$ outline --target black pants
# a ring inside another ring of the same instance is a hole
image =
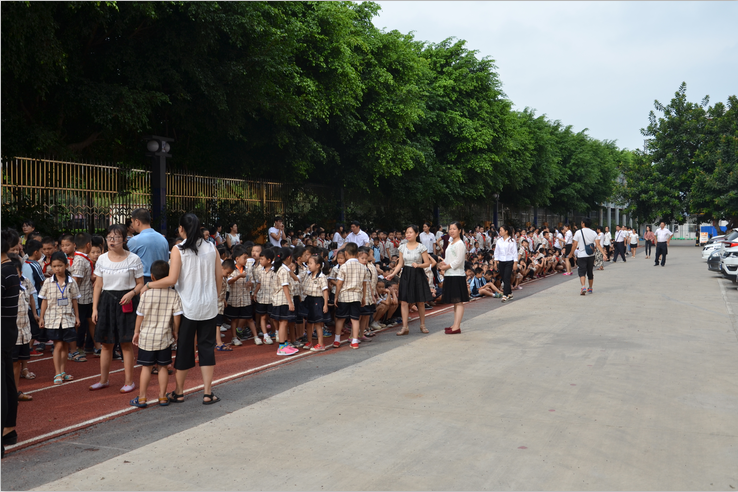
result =
[[[195,367],[195,339],[197,339],[197,348],[199,356],[199,364],[201,367],[206,366],[215,366],[215,360],[214,351],[216,343],[216,329],[215,318],[204,320],[190,320],[182,315],[177,346],[177,357],[174,363],[174,368],[178,370],[187,370]]]
[[[511,278],[513,267],[514,261],[501,261],[498,263],[498,267],[502,275],[503,284],[504,284],[503,292],[505,296],[509,296],[512,292],[511,283]]]
[[[656,246],[655,255],[655,265],[658,265],[659,261],[659,257],[661,256],[661,265],[664,266],[666,261],[666,257],[668,252],[667,242],[658,242]]]
[[[578,276],[583,277],[586,275],[588,279],[593,280],[594,278],[593,269],[595,258],[593,255],[588,257],[582,257],[577,259],[578,271]]]
[[[646,256],[650,256],[652,248],[652,244],[650,240],[646,240],[645,243],[645,254]]]
[[[11,350],[12,346],[3,346],[1,354],[2,365],[1,396],[1,413],[2,427],[15,427],[17,418],[17,409],[18,405],[17,388],[15,383]]]
[[[612,261],[615,262],[617,261],[618,255],[621,255],[622,259],[625,263],[626,260],[625,255],[626,250],[624,242],[616,242],[615,245],[615,253],[614,257]]]

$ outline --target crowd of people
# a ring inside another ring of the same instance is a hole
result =
[[[3,445],[15,443],[16,402],[33,400],[20,389],[20,379],[34,379],[27,362],[51,349],[54,368],[53,385],[73,380],[73,366],[99,357],[100,379],[88,387],[92,392],[108,389],[111,361],[123,360],[125,381],[120,393],[139,392],[129,405],[148,407],[147,387],[153,374],[160,380],[156,404],[182,403],[187,372],[199,362],[204,384],[203,405],[220,401],[211,388],[217,351],[231,351],[245,343],[276,346],[278,356],[292,356],[302,350],[321,352],[330,346],[340,347],[342,336],[347,335],[350,348],[357,349],[385,327],[401,323],[400,337],[409,334],[409,313],[418,312],[421,333],[427,333],[424,311],[439,303],[454,305],[454,321],[444,332],[460,335],[465,301],[486,296],[508,302],[529,281],[560,272],[570,276],[576,263],[584,295],[592,292],[593,269],[603,269],[605,261],[625,259],[627,246],[634,257],[639,241],[637,232],[625,227],[589,229],[588,218],[577,227],[565,225],[555,228],[531,226],[519,231],[509,226],[464,229],[457,221],[442,229],[429,223],[400,230],[363,230],[357,221],[329,232],[314,224],[303,230],[287,231],[281,217],[275,218],[263,245],[242,238],[235,223],[205,228],[194,214],[185,214],[180,220],[177,236],[169,240],[152,228],[148,210],[138,208],[125,224],[111,225],[102,236],[81,232],[54,237],[40,235],[31,221],[24,222],[22,235],[11,229],[2,230],[3,302],[2,306],[3,400]],[[168,377],[175,371],[176,389],[166,394]],[[138,385],[134,378],[134,364],[142,366]],[[646,236],[649,250],[654,236]]]

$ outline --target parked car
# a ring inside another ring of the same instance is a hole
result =
[[[721,242],[725,236],[721,235],[719,236],[715,236],[709,239],[703,248],[702,253],[702,259],[707,260],[711,253],[717,249],[719,249],[721,245]]]
[[[738,238],[737,238],[729,242],[724,242],[724,247],[721,256],[721,271],[723,275],[734,283],[738,283]]]
[[[707,260],[708,270],[713,272],[720,273],[722,272],[721,267],[721,261],[722,259],[720,250],[714,250],[710,255]]]

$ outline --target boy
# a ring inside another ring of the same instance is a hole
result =
[[[141,295],[137,311],[136,325],[132,343],[139,348],[137,364],[142,365],[139,392],[139,396],[130,401],[130,405],[144,409],[147,405],[146,391],[151,377],[152,370],[155,365],[165,368],[172,363],[172,343],[176,342],[183,311],[180,297],[174,289],[149,289]],[[158,402],[160,406],[167,406],[169,402],[166,393],[169,376],[167,369],[158,370],[159,394]],[[152,281],[167,277],[169,273],[169,266],[167,262],[158,259],[151,266],[151,273]]]
[[[9,255],[10,260],[16,268],[20,279],[20,294],[18,298],[17,326],[18,330],[17,340],[11,351],[16,388],[19,388],[19,382],[22,371],[25,379],[32,379],[36,376],[29,372],[27,367],[24,368],[30,358],[31,325],[28,313],[32,313],[37,323],[39,318],[36,312],[36,306],[33,295],[36,293],[33,283],[22,275],[23,262],[19,256],[15,255]],[[17,397],[18,401],[31,401],[33,398],[29,395],[27,395],[18,390]]]
[[[37,296],[45,279],[42,268],[39,262],[42,257],[41,250],[42,246],[41,242],[34,239],[28,239],[25,246],[27,258],[23,266],[23,276],[31,281],[35,289],[33,295],[33,299],[36,307],[38,308],[39,304]],[[32,313],[29,312],[29,318],[31,326],[32,337],[32,341],[45,342],[46,340],[41,340],[43,337],[36,320],[38,316],[37,310]],[[35,357],[43,355],[44,344],[42,342],[37,349],[32,342],[30,356]]]
[[[336,283],[336,318],[334,348],[340,347],[340,335],[346,320],[350,318],[352,326],[352,337],[350,345],[352,349],[359,349],[360,323],[360,309],[365,306],[366,286],[366,269],[358,260],[358,246],[351,242],[346,244],[343,250],[346,257],[346,261],[337,272],[335,283]]]
[[[222,271],[221,288],[218,300],[218,314],[216,317],[216,351],[231,351],[233,350],[231,346],[223,343],[221,335],[221,327],[223,326],[224,312],[227,303],[226,300],[226,296],[228,289],[228,279],[235,269],[235,262],[231,259],[225,259],[221,265]]]
[[[53,273],[50,267],[51,257],[56,250],[56,245],[55,240],[51,237],[47,236],[42,239],[42,251],[43,257],[41,261],[42,271],[45,277],[51,277]]]
[[[371,248],[367,246],[358,249],[358,261],[365,267],[366,271],[364,279],[366,286],[364,298],[365,305],[360,309],[360,332],[364,335],[361,341],[370,341],[370,337],[374,336],[369,329],[369,324],[370,318],[376,311],[375,299],[376,295],[376,286],[378,282],[378,276],[376,268],[369,260],[373,257]]]
[[[69,263],[70,267],[72,266],[75,254],[75,246],[74,237],[68,234],[61,237],[61,249],[67,256]]]
[[[88,362],[85,356],[84,347],[85,340],[89,330],[89,319],[92,313],[92,285],[91,278],[93,270],[92,262],[88,257],[91,247],[91,236],[86,233],[78,233],[74,240],[75,250],[73,257],[78,261],[71,261],[70,274],[77,284],[81,296],[78,300],[80,323],[78,329],[76,342],[70,342],[70,352],[68,356],[69,360],[77,362]],[[94,334],[90,334],[91,341]]]

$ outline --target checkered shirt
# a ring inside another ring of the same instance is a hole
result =
[[[47,302],[47,308],[44,317],[45,329],[75,328],[75,317],[72,300],[79,300],[80,296],[79,288],[74,280],[70,277],[65,278],[64,297],[70,300],[66,306],[59,306],[57,301],[63,297],[59,286],[56,281],[56,275],[45,280],[38,295],[38,299],[45,299]]]
[[[335,265],[331,270],[329,276],[328,275],[328,280],[336,280],[337,278],[338,272],[340,268],[340,265]],[[331,293],[335,294],[336,290],[336,286],[334,285],[335,286],[331,286]]]
[[[284,285],[290,286],[291,281],[290,270],[286,265],[282,265],[276,275],[272,285],[273,289],[271,305],[276,306],[288,305],[289,303],[285,295],[283,287]]]
[[[18,306],[17,323],[18,333],[16,345],[26,344],[30,342],[32,336],[30,322],[28,314],[31,296],[36,292],[33,282],[26,278],[21,276],[20,279],[20,294],[18,300]]]
[[[378,275],[376,269],[374,265],[368,264],[370,265],[366,265],[366,269],[365,282],[367,282],[367,286],[365,296],[365,305],[372,305],[376,302],[374,300],[374,296],[376,293],[376,286],[378,282]]]
[[[227,278],[224,276],[221,281],[221,288],[220,293],[218,299],[218,314],[223,315],[224,311],[226,299],[226,295],[228,291],[228,287]]]
[[[170,346],[174,341],[171,324],[173,316],[182,315],[183,311],[181,300],[177,292],[171,288],[150,289],[141,295],[136,314],[143,317],[139,337],[139,348],[144,350],[151,351],[163,350]]]
[[[337,301],[346,303],[353,302],[361,302],[363,291],[363,285],[366,280],[367,274],[366,268],[357,259],[353,258],[346,261],[339,270],[336,279],[343,282]]]
[[[302,293],[306,296],[319,297],[323,297],[323,291],[328,289],[328,278],[324,274],[319,272],[318,276],[316,277],[311,274],[305,275],[301,283],[301,287]]]
[[[91,280],[92,270],[91,263],[85,254],[79,253],[75,253],[75,260],[70,268],[70,273],[73,278],[80,279],[77,281],[80,294],[79,304],[92,304],[93,300],[93,289]]]
[[[247,286],[247,282],[252,282],[253,273],[250,267],[246,265],[243,270],[248,274],[245,278],[240,278],[234,282],[229,284],[230,294],[228,301],[229,306],[238,307],[251,306],[251,288]],[[239,272],[237,268],[229,277],[230,279],[239,275]]]
[[[301,300],[304,300],[307,295],[304,291],[302,287],[303,281],[306,277],[310,276],[310,272],[308,266],[304,264],[300,266],[300,270],[298,275],[297,290],[292,292],[299,292]],[[293,282],[294,284],[294,279]]]
[[[267,267],[257,266],[255,269],[255,282],[259,283],[260,287],[257,293],[257,301],[261,304],[271,304],[272,300],[275,278],[276,280],[275,274],[271,268]]]

